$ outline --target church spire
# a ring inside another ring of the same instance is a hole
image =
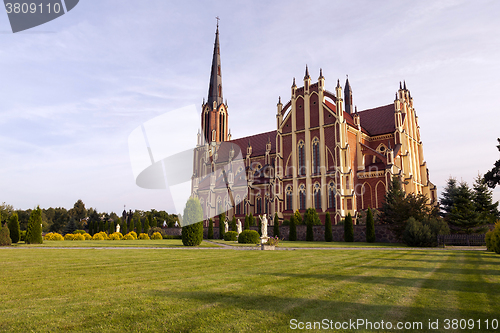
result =
[[[219,41],[218,18],[217,19],[217,25],[212,64],[208,97],[208,103],[211,107],[215,101],[217,106],[223,103],[222,84],[221,70],[220,49]]]
[[[347,74],[346,76],[346,80],[344,94],[345,107],[345,111],[350,114],[352,113],[353,109],[352,91],[348,78]]]

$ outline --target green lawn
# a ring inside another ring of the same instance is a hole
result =
[[[485,331],[485,320],[489,321],[490,331],[492,320],[500,320],[500,256],[483,251],[415,250],[333,250],[259,251],[204,250],[192,251],[123,249],[119,250],[15,248],[0,248],[0,332],[7,332],[242,332],[297,332],[290,328],[290,320],[295,319],[299,322],[330,320],[334,323],[367,318],[374,323],[423,322],[423,329],[405,330],[409,332],[459,332],[444,329],[444,319],[474,319],[476,328],[467,332]],[[428,320],[439,321],[439,330],[428,330]],[[481,321],[481,330],[477,329],[477,320]],[[330,332],[354,331],[334,329]],[[367,331],[361,328],[355,332]]]
[[[30,248],[39,247],[92,247],[96,248],[107,247],[134,247],[139,248],[143,247],[154,248],[165,248],[176,247],[185,248],[182,243],[182,240],[178,239],[167,239],[163,240],[98,240],[76,241],[52,241],[44,240],[43,244],[32,244],[28,245],[23,242],[16,244],[12,246],[25,248],[30,247]],[[203,242],[199,247],[218,247],[220,246],[207,242]]]
[[[404,244],[394,243],[377,243],[355,242],[325,242],[313,241],[315,242],[307,241],[280,241],[279,247],[286,248],[353,248],[368,247],[375,248],[396,247],[401,248],[408,247]],[[252,247],[257,246],[252,244],[240,244],[234,241],[226,241],[219,239],[212,239],[208,241],[223,245],[243,247]]]

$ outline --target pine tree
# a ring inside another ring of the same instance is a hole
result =
[[[452,226],[452,230],[459,233],[466,233],[468,234],[473,233],[475,228],[485,223],[485,222],[480,219],[478,214],[475,209],[476,209],[473,199],[473,194],[466,182],[461,182],[456,193],[453,208],[447,217],[448,223]],[[483,230],[475,230],[479,232]]]
[[[20,239],[20,228],[18,219],[18,215],[15,211],[9,219],[8,227],[10,232],[10,236],[12,243],[18,243]]]
[[[123,221],[122,222],[121,228],[121,232],[124,236],[125,235],[128,233],[128,228],[126,220],[125,220]]]
[[[273,232],[273,236],[279,238],[280,236],[279,220],[278,213],[275,213],[274,219]]]
[[[29,218],[25,240],[26,244],[43,244],[42,233],[42,214],[41,210],[38,205],[38,207],[32,211]],[[76,231],[76,224],[75,229]]]
[[[296,225],[296,217],[293,215],[292,215],[290,220],[289,231],[289,240],[291,241],[295,241],[297,240]]]
[[[354,242],[354,234],[352,217],[349,212],[344,223],[344,241],[347,242]]]
[[[224,239],[225,228],[224,224],[225,218],[225,213],[221,213],[220,215],[219,213],[219,233],[220,239]]]
[[[332,242],[333,240],[332,228],[331,219],[329,212],[327,212],[325,216],[325,241],[328,242]]]
[[[374,220],[371,208],[368,208],[367,214],[366,217],[366,240],[368,243],[372,243],[375,242],[375,235]]]
[[[137,218],[135,225],[137,235],[140,235],[138,234],[142,233],[142,224],[140,218]]]
[[[209,220],[208,233],[207,238],[210,239],[214,239],[214,236],[213,221],[211,217]]]
[[[492,224],[496,222],[496,221],[500,216],[498,209],[499,202],[493,203],[493,196],[492,192],[488,187],[484,178],[479,175],[475,180],[473,187],[473,197],[476,209],[479,214],[479,218],[482,220]]]
[[[441,204],[441,210],[440,215],[444,218],[446,218],[451,211],[455,202],[455,198],[457,194],[458,190],[457,182],[455,178],[450,177],[447,181],[447,184],[443,191],[441,195],[440,206]]]
[[[487,184],[489,188],[495,188],[496,185],[500,185],[500,159],[495,162],[494,166],[491,170],[486,173],[484,177]],[[497,148],[500,152],[500,138],[498,139],[497,139],[499,144]]]

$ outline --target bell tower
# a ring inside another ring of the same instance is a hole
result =
[[[206,143],[215,144],[229,140],[228,117],[228,111],[227,102],[224,104],[223,97],[221,67],[218,23],[219,19],[217,16],[217,26],[214,47],[210,78],[208,96],[207,102],[204,101],[202,106],[201,121],[201,125],[204,137]]]

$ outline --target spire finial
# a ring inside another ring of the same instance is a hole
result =
[[[320,78],[323,78],[322,68],[320,68]]]
[[[398,89],[402,90],[402,84],[400,80],[400,88]]]
[[[340,83],[338,78],[337,83],[337,88],[340,87]]]
[[[308,67],[306,63],[305,77],[305,78],[309,78],[310,76],[308,71]]]
[[[217,31],[219,26],[219,20],[221,19],[217,16],[216,15],[217,25]]]
[[[292,87],[296,87],[295,77],[294,76],[293,81]]]
[[[281,104],[281,96],[279,96],[279,99],[278,104]]]
[[[355,114],[358,114],[357,107],[357,105],[355,105]]]
[[[404,90],[407,90],[406,86],[406,82],[404,80]]]

